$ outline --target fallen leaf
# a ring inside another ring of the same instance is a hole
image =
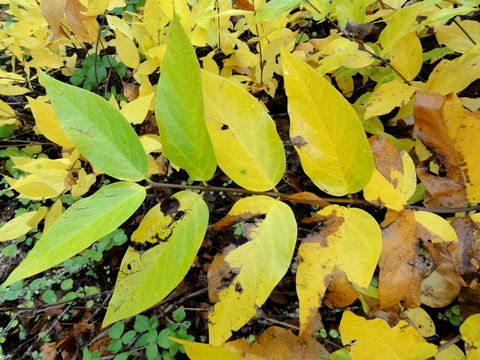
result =
[[[406,105],[416,90],[416,88],[407,84],[400,80],[394,80],[383,84],[382,84],[374,90],[372,96],[368,99],[364,116],[366,119],[374,116],[384,115],[390,113],[394,108]]]
[[[88,43],[92,43],[96,41],[99,36],[99,26],[96,19],[96,16],[88,15],[83,14],[88,9],[78,0],[66,0],[65,13],[66,18],[70,28],[78,39]]]
[[[420,335],[425,338],[433,336],[436,334],[435,324],[430,316],[425,310],[420,307],[413,309],[406,309],[401,313],[405,318],[406,321],[417,330]]]
[[[476,314],[467,318],[464,323],[460,327],[460,332],[462,336],[466,343],[466,351],[468,360],[472,360],[480,358],[480,314]]]
[[[48,210],[48,207],[41,207],[36,211],[27,212],[14,218],[3,225],[0,229],[0,241],[7,241],[16,239],[26,234],[31,230],[36,227],[39,222],[43,219]]]

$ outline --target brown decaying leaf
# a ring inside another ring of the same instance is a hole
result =
[[[41,13],[45,18],[47,22],[51,28],[53,33],[53,40],[57,40],[57,39],[62,37],[67,36],[61,27],[61,24],[65,22],[65,16],[66,0],[43,0],[40,5]]]
[[[344,272],[335,268],[331,276],[332,276],[327,291],[323,300],[324,304],[332,309],[345,307],[350,305],[358,298],[359,294],[355,288],[348,280]]]
[[[224,344],[223,347],[236,354],[248,360],[268,359],[283,360],[317,360],[330,359],[330,356],[326,349],[318,342],[312,338],[300,338],[294,335],[290,330],[273,326],[263,332],[252,345],[248,344],[245,339],[241,339],[230,342]]]
[[[442,202],[446,202],[448,206],[464,206],[468,201],[473,202],[480,200],[480,173],[476,167],[477,153],[476,149],[480,139],[478,132],[480,128],[480,116],[464,109],[456,95],[452,93],[445,97],[437,94],[417,92],[415,102],[414,113],[415,119],[414,136],[420,139],[423,143],[433,154],[438,164],[444,167],[447,177],[457,184],[461,188],[466,188],[466,197],[463,203],[457,198],[460,194],[463,198],[464,190],[460,190],[452,193],[453,187],[451,183],[449,189],[451,201],[445,193],[445,188],[437,190],[434,182],[430,182],[428,190],[433,197],[443,196]],[[446,186],[445,181],[437,186]]]
[[[398,170],[399,172],[403,172],[403,165],[398,149],[394,146],[392,142],[388,140],[386,136],[380,135],[375,135],[369,138],[370,147],[374,156],[375,168],[391,183],[395,186],[397,186],[396,179],[392,179],[391,176],[392,169]]]
[[[453,302],[460,292],[462,286],[466,285],[461,276],[455,270],[452,254],[448,251],[446,243],[437,243],[433,244],[425,241],[424,245],[434,262],[436,266],[435,270],[422,281],[421,288],[421,302],[426,305],[435,308],[440,308],[448,305]]]
[[[329,203],[313,193],[305,191],[289,195],[288,196],[288,197],[284,199],[290,201],[294,202],[297,200],[302,203],[310,203],[313,205],[317,205],[321,207],[325,207],[331,204]]]
[[[235,3],[236,8],[242,10],[255,11],[255,7],[254,6],[249,0],[236,0]]]
[[[460,307],[460,315],[465,319],[472,315],[479,313],[480,295],[480,289],[479,285],[477,281],[473,281],[470,285],[470,287],[464,287],[462,288],[458,298]]]
[[[225,231],[231,228],[231,226],[239,222],[247,220],[259,215],[260,215],[260,213],[256,214],[250,213],[243,213],[239,215],[228,215],[218,221],[214,224],[212,225],[212,229],[216,231]]]
[[[224,249],[222,254],[218,254],[213,260],[210,266],[207,274],[208,284],[208,292],[209,298],[212,303],[218,302],[218,296],[220,291],[228,287],[239,273],[239,269],[231,269],[228,263],[224,260],[226,255],[236,247],[233,245],[229,245]]]
[[[479,227],[468,217],[458,217],[453,219],[450,223],[457,233],[458,243],[449,251],[451,251],[456,272],[462,275],[475,273],[479,270],[480,258],[480,234]]]
[[[81,4],[79,0],[66,0],[65,15],[69,25],[76,37],[80,40],[88,43],[92,43],[96,41],[98,36],[99,27],[95,16],[87,16],[83,14],[87,9]]]
[[[139,90],[140,86],[139,85],[126,82],[123,82],[122,80],[123,89],[123,93],[130,103],[131,102],[139,97]]]
[[[380,268],[378,289],[381,309],[387,309],[395,306],[402,300],[405,306],[410,308],[414,308],[420,306],[420,284],[426,269],[422,262],[418,259],[416,246],[418,242],[417,235],[417,226],[413,211],[405,210],[397,215],[394,221],[388,224],[382,224],[383,229],[382,231],[383,243],[382,250],[378,264]],[[392,221],[393,211],[389,211],[388,220]]]

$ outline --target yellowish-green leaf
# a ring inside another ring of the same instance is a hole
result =
[[[205,98],[206,121],[208,130],[211,137],[217,160],[220,167],[231,179],[244,188],[256,191],[264,191],[274,188],[282,177],[286,167],[284,150],[273,121],[262,104],[239,85],[232,81],[202,70],[203,89]]]
[[[418,13],[422,10],[424,3],[420,2],[412,5],[407,6],[397,10],[387,19],[387,26],[384,28],[379,37],[379,41],[382,47],[381,56],[384,56],[392,51],[398,42],[406,35],[412,31],[418,26],[417,17]]]
[[[363,288],[367,288],[374,272],[380,255],[382,243],[381,230],[374,218],[366,212],[360,209],[343,207],[336,205],[331,205],[317,212],[317,214],[325,219],[321,230],[308,236],[303,240],[298,252],[299,262],[297,273],[297,292],[300,304],[300,333],[310,333],[317,330],[319,325],[318,310],[320,306],[334,268],[344,271],[348,280]]]
[[[186,34],[176,16],[173,21],[167,49],[161,67],[161,76],[157,88],[155,108],[163,150],[166,157],[176,165],[186,170],[192,179],[206,181],[212,177],[216,168],[215,156],[205,123],[204,105],[201,80],[200,69],[195,52]]]
[[[465,321],[460,327],[460,332],[467,345],[466,351],[468,360],[474,360],[480,358],[480,314],[476,314],[468,317]]]
[[[366,200],[372,203],[387,207],[400,212],[414,193],[416,188],[416,173],[413,161],[406,151],[399,150],[385,136],[379,135],[375,135],[369,139],[375,159],[375,169],[369,184],[364,188],[363,193]]]
[[[415,211],[415,220],[416,220],[419,233],[423,231],[429,233],[420,237],[427,238],[433,242],[456,242],[458,241],[456,232],[450,224],[443,218],[435,214],[430,212],[420,211]]]
[[[472,82],[480,77],[480,44],[471,47],[461,56],[453,60],[443,60],[433,69],[425,86],[425,92],[439,93],[443,95],[446,95],[452,92],[458,93],[467,87]]]
[[[387,359],[406,360],[424,360],[435,355],[437,351],[435,345],[427,343],[416,330],[404,321],[400,321],[392,329],[388,323],[381,319],[367,320],[347,310],[343,314],[339,329],[340,331],[342,342],[345,345],[355,341],[351,346],[350,353],[352,360],[383,360]]]
[[[82,155],[90,161],[92,165],[109,175],[116,178],[133,181],[138,181],[145,178],[147,170],[147,158],[136,133],[121,113],[112,106],[108,101],[93,93],[61,82],[50,77],[43,72],[40,76],[44,83],[49,97],[63,130],[67,136],[78,149]]]
[[[0,241],[7,241],[16,239],[28,233],[31,229],[36,228],[37,224],[40,222],[47,212],[48,208],[43,206],[38,209],[40,210],[25,213],[16,217],[0,227]]]
[[[390,112],[396,107],[402,106],[407,104],[412,96],[415,92],[417,88],[406,84],[400,80],[395,80],[382,84],[376,88],[372,95],[369,99],[366,104],[365,118],[386,114]]]
[[[339,196],[360,191],[370,180],[373,170],[373,157],[362,125],[354,109],[336,89],[318,74],[309,66],[287,52],[282,52],[282,59],[286,91],[288,98],[288,109],[290,117],[290,137],[300,157],[304,171],[320,189],[332,195]]]
[[[2,286],[7,286],[17,281],[39,273],[58,264],[83,250],[101,237],[111,232],[124,222],[138,208],[145,198],[145,189],[137,184],[125,182],[118,182],[101,187],[96,193],[75,203],[61,215],[43,235],[20,265],[13,271]]]
[[[45,137],[54,142],[64,147],[73,147],[72,143],[65,134],[65,133],[61,127],[59,121],[51,104],[44,103],[38,100],[27,97],[32,112],[35,119],[36,124],[38,128]]]
[[[60,216],[63,212],[63,208],[61,199],[59,197],[50,208],[45,218],[43,232],[47,232],[48,230],[51,226]]]
[[[241,360],[245,357],[240,357],[234,354],[227,350],[217,346],[195,342],[192,342],[181,339],[170,337],[170,339],[178,343],[183,345],[186,353],[191,360],[211,360],[215,359],[222,360]]]
[[[174,289],[187,273],[192,263],[204,237],[208,223],[208,207],[200,195],[190,191],[183,191],[176,193],[173,197],[178,203],[178,210],[168,215],[161,212],[160,204],[152,208],[132,236],[132,241],[143,242],[160,242],[160,244],[142,253],[137,252],[134,248],[129,247],[122,261],[116,283],[114,293],[108,307],[102,326],[104,327],[112,323],[139,313],[160,301]]]
[[[210,344],[219,345],[225,342],[231,335],[231,330],[238,330],[254,316],[256,312],[255,308],[263,305],[273,289],[285,274],[288,269],[295,246],[297,231],[296,222],[292,211],[289,206],[277,200],[264,196],[254,196],[239,200],[229,212],[229,216],[239,216],[247,214],[254,216],[265,214],[265,219],[256,219],[255,224],[245,224],[243,236],[249,241],[228,253],[223,260],[226,266],[237,274],[229,284],[218,293],[218,300],[209,316],[209,330]]]
[[[332,71],[339,69],[349,57],[358,52],[358,44],[343,37],[339,37],[326,45],[327,46],[323,47],[319,53],[319,64],[315,71],[320,75],[324,76],[323,75]]]
[[[439,351],[435,356],[435,360],[465,360],[465,355],[464,353],[457,345],[453,344]],[[444,340],[441,344],[441,345],[446,342]]]
[[[407,80],[413,80],[419,73],[423,63],[422,48],[420,41],[417,36],[415,31],[412,31],[399,40],[393,49],[390,54],[390,64]]]

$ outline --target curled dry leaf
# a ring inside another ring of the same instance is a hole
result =
[[[458,217],[453,219],[450,223],[457,233],[458,241],[457,246],[453,247],[451,250],[452,255],[456,272],[462,275],[471,273],[475,273],[478,271],[480,263],[480,234],[478,225],[469,217]]]
[[[445,170],[447,177],[462,187],[466,188],[468,202],[475,203],[480,201],[480,170],[477,165],[480,142],[480,115],[465,110],[455,94],[451,94],[445,97],[440,95],[422,92],[417,92],[414,113],[415,119],[414,136],[420,139],[423,143],[432,153],[437,161]],[[455,192],[454,197],[459,195]]]
[[[92,43],[96,41],[98,36],[99,28],[96,18],[96,16],[88,15],[83,14],[88,9],[78,0],[66,0],[65,11],[65,15],[70,28],[78,39],[85,42]]]
[[[342,308],[350,305],[358,298],[359,294],[355,288],[350,282],[344,272],[335,268],[331,275],[331,279],[324,298],[323,303],[327,306],[333,309],[338,308]]]

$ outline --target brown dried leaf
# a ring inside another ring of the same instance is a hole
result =
[[[79,0],[66,0],[65,15],[68,23],[71,29],[77,38],[82,41],[89,43],[93,43],[97,40],[99,29],[98,22],[97,24],[96,16],[89,16],[82,14],[87,10],[86,7],[81,4]]]
[[[480,258],[480,232],[478,226],[472,221],[470,217],[457,218],[459,217],[453,219],[450,223],[457,233],[458,243],[450,249],[449,249],[452,254],[456,272],[462,275],[464,274],[475,273],[479,270]]]
[[[41,13],[44,17],[51,28],[53,32],[53,40],[55,40],[62,37],[67,36],[61,27],[61,24],[65,22],[65,16],[66,0],[43,0],[40,5]]]
[[[345,272],[342,271],[335,268],[331,276],[332,276],[327,291],[323,300],[324,304],[332,309],[337,308],[345,307],[350,305],[358,298],[359,294],[353,285],[349,282]]]
[[[417,258],[417,226],[413,211],[405,210],[397,216],[397,218],[382,230],[383,244],[381,255],[378,264],[380,268],[378,289],[381,309],[386,309],[397,305],[400,301],[404,301],[406,307],[413,308],[420,306],[420,282],[426,269],[421,262]]]
[[[321,207],[325,207],[331,204],[329,203],[313,193],[305,191],[289,195],[288,196],[288,197],[284,199],[293,202],[305,203],[315,205],[317,205]]]
[[[273,326],[266,329],[252,345],[248,344],[245,339],[241,339],[226,343],[222,347],[248,360],[268,359],[283,360],[317,360],[330,359],[330,355],[323,346],[312,338],[300,338],[294,335],[290,330]]]

